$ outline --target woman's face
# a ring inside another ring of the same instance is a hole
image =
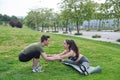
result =
[[[65,40],[64,42],[64,48],[67,49],[69,48],[69,46]]]

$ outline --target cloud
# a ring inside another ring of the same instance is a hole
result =
[[[30,9],[45,7],[49,8],[53,8],[57,10],[57,3],[61,0],[0,0],[0,14],[6,14],[10,16],[14,15],[17,16],[25,16],[28,14],[26,13],[30,11]]]

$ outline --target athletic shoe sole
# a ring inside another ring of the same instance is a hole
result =
[[[85,66],[83,65],[81,65],[80,68],[83,73],[83,75],[89,75],[89,74]]]

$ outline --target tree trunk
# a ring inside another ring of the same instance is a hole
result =
[[[79,30],[78,21],[78,17],[77,19],[76,23],[77,31],[78,35],[79,34]]]
[[[117,28],[119,28],[120,26],[119,17],[117,20]]]

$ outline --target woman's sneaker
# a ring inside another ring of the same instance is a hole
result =
[[[82,70],[83,75],[89,75],[89,74],[86,67],[83,65],[81,65],[80,68],[81,72]]]
[[[41,66],[35,67],[33,65],[32,70],[32,72],[43,72],[44,70],[43,71]]]

